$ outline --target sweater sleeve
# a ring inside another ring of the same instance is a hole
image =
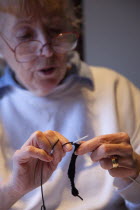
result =
[[[139,210],[140,208],[140,174],[131,184],[124,188],[120,190],[118,190],[118,193],[124,198],[126,205],[129,208],[127,209],[134,210]]]
[[[124,78],[122,78],[122,80],[117,88],[117,92],[118,110],[118,117],[120,124],[120,129],[123,131],[127,132],[130,137],[130,141],[133,148],[136,153],[140,155],[140,92],[131,82]],[[136,179],[136,180],[126,187],[121,189],[117,188],[118,193],[124,198],[127,207],[132,210],[136,210],[140,209],[140,174]],[[114,180],[114,186],[117,187],[117,186]]]

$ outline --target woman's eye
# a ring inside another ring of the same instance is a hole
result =
[[[18,35],[15,37],[20,40],[25,40],[32,39],[33,38],[32,34],[28,33],[24,34]]]
[[[19,41],[22,40],[20,41],[24,40],[22,41],[26,40],[24,41],[31,39],[33,39],[34,33],[34,31],[32,29],[28,28],[23,28],[21,29],[16,31],[15,36]]]

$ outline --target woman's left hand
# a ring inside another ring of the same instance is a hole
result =
[[[125,132],[122,132],[118,133],[99,136],[87,141],[82,142],[80,146],[77,150],[76,153],[78,155],[82,155],[91,152],[91,158],[93,162],[95,162],[99,161],[102,168],[108,170],[111,176],[115,177],[119,177],[122,178],[126,180],[127,177],[131,177],[134,179],[137,177],[140,171],[140,155],[139,155],[134,152],[130,142],[130,138],[129,138],[128,134],[124,133]],[[118,163],[118,167],[117,168],[113,168],[112,157],[116,155]],[[129,181],[130,183],[130,179],[128,179]]]

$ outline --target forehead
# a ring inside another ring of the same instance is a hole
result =
[[[15,32],[27,29],[30,30],[31,28],[38,31],[41,28],[46,31],[48,28],[48,30],[51,29],[68,30],[71,30],[72,28],[71,24],[66,22],[62,17],[58,16],[52,16],[54,17],[46,16],[41,18],[37,20],[36,20],[33,18],[27,18],[26,16],[22,16],[18,17],[17,16],[6,13],[2,14],[3,24],[1,24],[2,28],[2,33],[6,35],[7,37],[13,34],[15,34]]]
[[[55,26],[60,25],[65,25],[65,19],[63,17],[59,16],[51,16],[47,15],[43,16],[36,20],[36,19],[33,18],[35,17],[27,17],[24,15],[17,16],[12,14],[6,13],[0,13],[1,20],[3,20],[2,22],[7,26],[27,24],[41,23],[42,24],[50,26],[53,25]]]

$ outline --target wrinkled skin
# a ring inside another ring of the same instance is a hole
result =
[[[56,168],[58,164],[65,155],[65,153],[72,150],[72,144],[67,144],[63,147],[62,145],[68,141],[67,139],[57,132],[53,131],[47,131],[45,132],[37,131],[30,136],[30,137],[21,148],[21,149],[16,151],[13,158],[14,165],[12,177],[10,180],[10,185],[13,185],[15,190],[22,195],[25,194],[40,185],[40,176],[42,164],[43,162],[43,182],[47,181],[53,172]],[[130,143],[129,137],[126,133],[120,132],[122,133],[111,134],[99,136],[94,138],[87,141],[82,141],[80,146],[75,153],[78,155],[83,155],[87,153],[91,152],[91,158],[94,163],[99,161],[102,168],[109,171],[110,175],[117,178],[121,178],[124,182],[124,186],[128,185],[132,181],[127,177],[131,176],[134,180],[138,175],[140,170],[140,156],[134,152]],[[114,155],[118,155],[119,168],[113,168],[111,158]],[[59,138],[59,141],[54,148],[53,154],[51,154],[51,149],[55,143]]]
[[[126,133],[123,132],[119,133],[104,135],[96,137],[88,141],[84,142],[82,142],[80,146],[76,152],[77,155],[83,155],[89,152],[91,152],[91,158],[93,162],[97,162],[99,161],[102,168],[108,170],[111,176],[121,178],[126,182],[125,185],[132,181],[127,177],[131,176],[134,180],[138,175],[140,171],[140,155],[136,154],[133,150],[132,146],[131,145],[129,136]],[[111,157],[115,155],[116,156],[117,154],[119,166],[118,168],[113,168],[112,163]]]
[[[24,87],[38,96],[45,96],[51,92],[64,78],[67,72],[67,54],[60,54],[55,52],[49,44],[52,38],[53,38],[60,33],[68,31],[68,30],[64,24],[64,19],[57,17],[52,18],[46,17],[41,19],[37,21],[28,19],[24,17],[20,18],[10,14],[3,14],[3,18],[5,18],[5,25],[8,27],[4,27],[2,33],[13,50],[22,42],[27,42],[31,40],[39,40],[42,44],[47,46],[43,48],[42,54],[32,61],[26,63],[18,62],[16,59],[15,53],[10,49],[4,41],[0,37],[0,53],[12,69],[15,75],[15,79]],[[47,69],[51,68],[52,66],[55,70],[51,73],[46,75],[41,72],[42,69]]]
[[[40,131],[35,131],[37,132],[33,133],[21,148],[15,152],[13,159],[13,164],[14,164],[12,176],[11,181],[10,181],[12,186],[13,184],[15,191],[16,191],[22,195],[30,191],[39,186],[40,186],[41,174],[41,170],[42,164],[43,162],[43,182],[46,182],[55,170],[59,162],[60,162],[67,152],[71,151],[72,147],[69,143],[63,147],[61,146],[65,143],[69,141],[57,132],[51,131],[42,132]],[[52,155],[51,150],[53,146],[57,141],[59,142],[55,145]]]

